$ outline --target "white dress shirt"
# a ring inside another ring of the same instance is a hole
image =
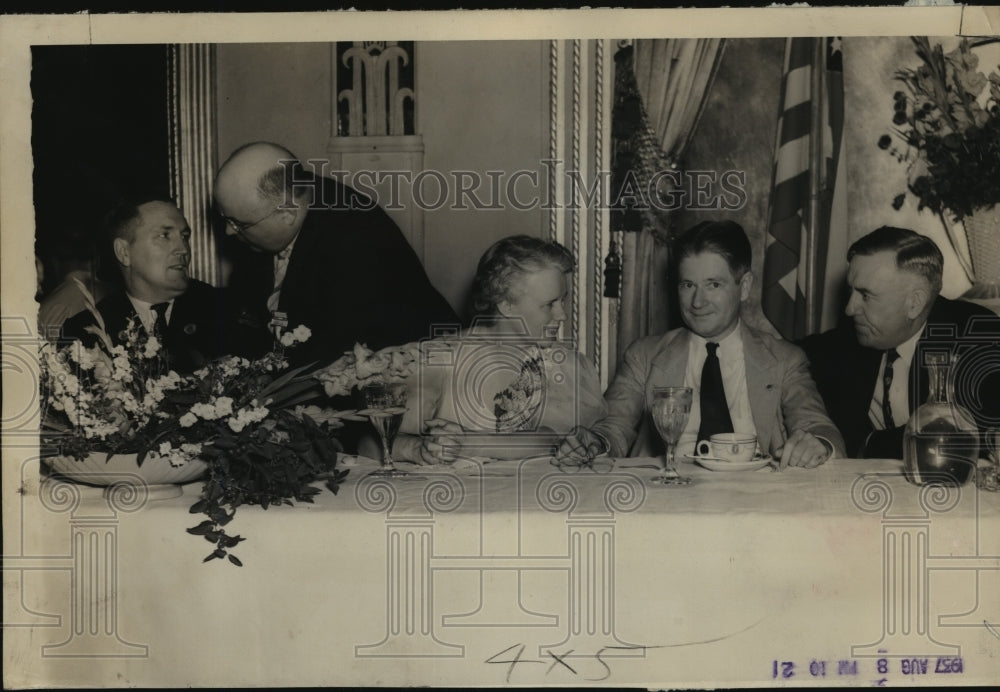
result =
[[[908,396],[909,378],[910,367],[914,356],[917,343],[923,331],[923,326],[911,338],[899,345],[895,349],[899,356],[892,365],[893,373],[892,382],[889,389],[889,396],[894,426],[905,425],[910,416]],[[880,430],[886,429],[883,413],[883,377],[886,365],[887,355],[883,353],[869,410],[869,418],[875,429]]]
[[[132,304],[144,328],[148,334],[152,334],[157,316],[155,312],[152,308],[153,303],[142,300],[129,295],[128,297]],[[174,303],[173,299],[167,301],[168,307],[164,317],[169,325]],[[165,301],[157,301],[158,304]]]
[[[720,341],[717,351],[728,407],[735,432],[744,432],[756,435],[756,429],[753,420],[746,379],[746,366],[739,322],[736,328],[727,336]],[[697,437],[701,421],[700,414],[700,386],[703,367],[707,356],[706,339],[690,331],[687,367],[685,372],[684,385],[693,389],[692,407],[688,422],[677,446],[677,455],[692,454],[698,441]]]

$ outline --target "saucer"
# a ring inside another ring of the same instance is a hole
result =
[[[705,468],[714,471],[728,472],[743,471],[753,471],[764,467],[771,463],[774,459],[769,455],[765,455],[751,459],[745,462],[736,462],[724,460],[719,458],[690,455],[686,456]]]

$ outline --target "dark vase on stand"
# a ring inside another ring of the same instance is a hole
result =
[[[976,470],[979,448],[978,428],[970,412],[953,401],[952,382],[950,378],[951,353],[947,351],[917,352],[923,356],[923,365],[927,367],[929,378],[929,395],[927,401],[914,411],[905,428],[903,444],[904,468],[907,479],[914,484],[923,485],[934,483],[954,485],[964,485]]]

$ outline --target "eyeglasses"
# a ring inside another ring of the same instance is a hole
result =
[[[261,223],[280,211],[280,208],[276,208],[263,217],[253,222],[243,222],[220,213],[221,218],[236,232],[242,234],[251,228]]]

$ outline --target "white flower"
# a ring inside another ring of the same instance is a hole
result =
[[[230,397],[218,397],[216,400],[216,410],[218,414],[216,418],[231,414],[233,410],[232,405],[234,400]]]
[[[230,428],[235,432],[239,433],[248,425],[260,421],[267,417],[269,411],[266,407],[254,406],[249,406],[238,411],[235,416],[230,417],[227,421]]]
[[[287,347],[306,341],[311,336],[311,332],[307,326],[299,324],[295,329],[290,332],[286,332],[282,334],[280,340],[281,344]]]
[[[72,423],[77,424],[78,422],[78,414],[75,400],[71,398],[65,398],[62,403],[63,403],[64,410],[68,418]]]
[[[205,420],[215,420],[232,413],[232,405],[233,401],[231,397],[219,397],[212,403],[196,403],[190,408],[190,413]]]
[[[159,445],[158,451],[159,456],[166,456],[171,453],[172,447],[169,442],[164,442]]]
[[[126,380],[132,378],[132,369],[131,364],[126,354],[116,355],[113,361],[113,369],[112,378],[117,381]]]
[[[149,336],[145,344],[143,356],[148,359],[155,357],[160,350],[161,347],[158,338],[154,336]]]
[[[83,348],[81,342],[75,342],[68,347],[70,359],[79,364],[81,369],[87,371],[92,370],[97,362],[103,357],[97,348],[93,348],[89,349]]]
[[[181,427],[190,427],[194,425],[198,421],[198,417],[192,413],[188,412],[181,416],[178,421]]]

